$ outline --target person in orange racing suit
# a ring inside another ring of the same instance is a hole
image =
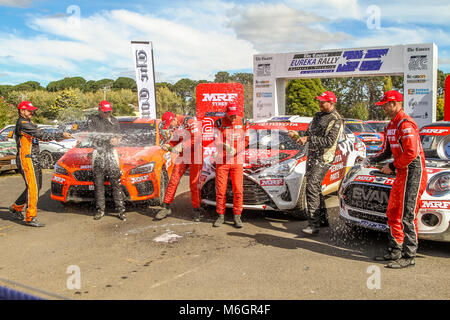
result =
[[[38,140],[46,141],[67,139],[71,138],[70,133],[64,132],[60,132],[50,133],[38,128],[38,126],[31,121],[34,112],[37,108],[29,101],[22,101],[18,106],[19,116],[15,128],[15,138],[17,146],[16,164],[25,181],[26,188],[9,209],[16,219],[21,220],[25,219],[25,224],[29,226],[38,227],[42,227],[46,225],[37,220],[37,205],[39,196],[39,192],[42,186],[42,174],[39,162],[39,144]],[[23,216],[22,211],[27,205],[26,218]]]
[[[425,158],[419,135],[418,127],[415,121],[403,111],[402,105],[403,97],[397,90],[386,91],[382,100],[375,104],[381,106],[391,120],[387,126],[385,140],[382,150],[375,156],[369,159],[370,165],[386,160],[393,156],[394,161],[384,165],[381,171],[385,174],[396,174],[395,181],[390,192],[390,196],[387,211],[388,224],[390,229],[388,251],[384,256],[375,257],[375,261],[392,261],[385,267],[392,268],[403,268],[415,265],[415,258],[418,246],[418,226],[417,215],[419,207],[419,202],[426,187],[427,177],[425,166]]]
[[[159,211],[155,218],[157,220],[163,219],[172,213],[170,206],[174,199],[176,191],[182,177],[188,168],[189,170],[191,198],[194,214],[194,221],[200,221],[202,209],[201,208],[201,195],[199,185],[199,179],[203,163],[201,131],[201,124],[195,117],[176,115],[169,111],[163,114],[162,119],[161,137],[162,143],[161,148],[166,151],[174,152],[179,154],[176,160],[164,197],[162,205],[163,209]]]
[[[233,206],[234,224],[236,228],[242,228],[241,214],[243,209],[243,175],[244,153],[246,145],[248,145],[248,137],[246,133],[245,121],[242,117],[238,116],[239,112],[235,103],[228,104],[225,117],[215,120],[216,132],[215,143],[217,151],[216,156],[216,210],[218,217],[212,226],[219,227],[224,223],[224,218],[226,207],[226,196],[228,176],[231,178],[233,194]]]

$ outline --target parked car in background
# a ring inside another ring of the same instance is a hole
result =
[[[420,128],[420,136],[426,159],[426,168],[428,176],[428,181],[426,190],[422,196],[417,217],[419,238],[424,239],[443,241],[450,241],[450,122],[437,122]],[[339,191],[340,199],[340,217],[349,225],[387,232],[389,229],[386,214],[390,192],[392,185],[395,180],[395,175],[385,175],[377,167],[364,168],[360,166],[354,166],[346,175]]]
[[[279,116],[254,122],[248,125],[249,144],[245,151],[244,176],[244,194],[243,205],[244,209],[256,210],[281,211],[298,218],[306,218],[306,202],[305,195],[306,181],[304,177],[306,169],[306,146],[301,146],[286,134],[291,130],[295,130],[304,133],[312,119],[308,117],[292,116]],[[357,139],[351,139],[344,133],[339,140],[333,164],[322,183],[323,194],[329,194],[338,190],[340,183],[346,172],[356,162],[365,158],[366,153],[364,144]],[[201,194],[203,204],[212,206],[216,206],[215,177],[215,162],[213,156],[205,157],[200,179]],[[233,197],[231,180],[227,184],[226,207],[231,208],[233,204]]]
[[[356,137],[362,141],[366,146],[367,155],[373,155],[377,153],[381,150],[383,142],[382,137],[371,127],[361,120],[355,119],[345,119],[345,125],[348,129],[354,133]]]
[[[13,139],[14,132],[15,126],[16,125],[6,125],[5,127],[0,130],[0,136],[6,139]]]
[[[375,130],[381,137],[384,142],[384,131],[387,126],[387,124],[390,122],[387,120],[369,120],[365,122],[367,124]]]
[[[16,143],[8,140],[8,139],[0,135],[0,172],[8,171],[10,170],[14,170],[18,171],[18,169],[16,163],[16,154],[17,152]]]
[[[59,141],[39,141],[40,153],[40,162],[41,168],[46,169],[52,169],[56,163],[65,153],[71,149],[79,142],[75,139],[67,139]],[[59,128],[53,127],[45,127],[44,130],[50,132],[60,131]]]
[[[177,156],[173,153],[162,150],[160,146],[159,126],[160,120],[131,117],[119,117],[122,140],[120,144],[116,149],[118,153],[120,166],[122,173],[121,182],[126,201],[150,201],[157,205],[161,205],[169,179],[172,173],[174,162]],[[95,200],[92,166],[92,143],[88,132],[85,139],[80,136],[81,142],[69,151],[59,160],[55,166],[51,184],[51,198],[63,203],[91,201]],[[109,181],[105,181],[107,200],[112,198]]]

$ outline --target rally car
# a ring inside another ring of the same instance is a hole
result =
[[[291,130],[295,130],[304,133],[312,119],[308,117],[292,116],[280,116],[251,123],[248,125],[249,144],[245,151],[244,176],[244,196],[243,205],[244,209],[282,211],[288,213],[297,218],[306,218],[305,210],[306,206],[305,194],[306,182],[304,178],[306,167],[306,146],[301,146],[286,134]],[[352,167],[356,162],[366,157],[365,145],[356,138],[350,139],[345,133],[340,138],[333,164],[323,181],[322,188],[325,195],[337,191],[340,183],[348,168]],[[202,199],[204,205],[216,206],[215,177],[215,169],[214,158],[210,156],[205,158],[200,180]],[[233,197],[231,181],[228,181],[227,190],[227,207],[232,207]]]
[[[419,238],[424,239],[444,241],[450,241],[450,146],[450,122],[438,122],[423,127],[420,131],[420,135],[426,159],[426,166],[428,177],[427,187],[421,199],[418,215],[418,224]],[[395,175],[385,175],[375,167],[365,168],[358,165],[349,170],[339,191],[340,201],[340,217],[349,225],[387,232],[389,229],[386,214],[390,192],[392,185],[395,180]]]
[[[176,158],[175,154],[164,151],[159,147],[159,120],[130,117],[128,118],[119,118],[122,140],[120,144],[116,149],[118,153],[120,166],[122,173],[121,182],[126,201],[150,201],[156,205],[161,205],[168,182],[173,169],[173,165]],[[92,166],[92,143],[89,136],[87,132],[84,139],[82,134],[77,135],[82,142],[70,150],[56,163],[51,183],[51,198],[63,202],[74,202],[91,201],[95,199]],[[109,182],[105,181],[107,200],[112,198]]]
[[[377,153],[381,150],[383,142],[383,138],[371,127],[361,120],[355,119],[345,119],[345,125],[348,129],[354,133],[356,137],[362,141],[366,146],[366,151],[368,155],[373,155]]]
[[[383,142],[384,140],[384,131],[387,126],[389,122],[390,121],[382,120],[368,120],[364,122],[366,123],[365,124],[374,129],[380,136],[382,140]]]
[[[0,135],[0,172],[12,170],[18,171],[18,169],[16,163],[16,155],[17,151],[16,144],[17,143],[9,141],[5,138]]]

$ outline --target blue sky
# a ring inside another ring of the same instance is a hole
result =
[[[68,76],[83,76],[87,81],[124,76],[134,77],[133,61],[130,44],[130,40],[148,40],[153,41],[156,78],[158,82],[162,81],[175,82],[182,78],[213,80],[217,71],[240,72],[252,72],[252,57],[256,53],[290,52],[323,49],[422,43],[435,42],[440,50],[438,68],[446,73],[450,72],[450,0],[375,1],[361,0],[344,0],[228,1],[224,0],[166,1],[144,1],[130,0],[125,2],[113,0],[86,1],[14,0],[0,0],[0,84],[17,84],[28,80],[39,81],[44,87],[48,82]]]

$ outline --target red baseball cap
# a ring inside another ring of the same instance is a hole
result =
[[[320,101],[327,101],[329,102],[336,103],[337,100],[335,94],[333,92],[329,91],[324,91],[320,96],[316,96],[316,100],[317,99]]]
[[[100,108],[102,112],[111,112],[113,111],[111,105],[108,101],[104,100],[102,100],[99,104],[99,108]]]
[[[395,90],[391,90],[386,92],[385,92],[383,97],[381,101],[374,103],[377,105],[383,105],[386,103],[390,101],[403,101],[403,95],[399,92]]]
[[[226,112],[228,116],[237,115],[239,114],[239,112],[237,104],[233,103],[229,103],[227,107],[227,108]]]
[[[161,119],[163,123],[163,128],[164,130],[168,129],[172,121],[175,118],[175,114],[169,111],[168,111],[163,114]]]
[[[18,106],[18,110],[26,110],[33,111],[37,109],[37,107],[34,107],[30,101],[22,101]]]

